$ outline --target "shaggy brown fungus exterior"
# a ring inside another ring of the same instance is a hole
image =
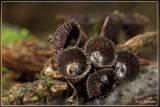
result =
[[[93,97],[98,98],[107,97],[114,89],[117,82],[117,80],[115,78],[115,74],[113,70],[108,68],[106,69],[100,70],[96,70],[94,73],[90,74],[88,78],[86,83],[87,91],[87,92],[89,96],[89,98]]]
[[[63,25],[59,26],[53,35],[53,38],[49,41],[51,42],[53,47],[56,52],[60,52],[60,51],[69,47],[77,46],[78,47],[82,47],[85,42],[86,36],[84,32],[82,30],[79,24],[74,20],[70,20],[70,21],[65,22]]]
[[[117,79],[121,82],[128,82],[134,80],[138,74],[141,70],[141,66],[140,62],[138,58],[135,54],[128,50],[121,50],[116,53],[117,57],[115,64],[114,63],[116,75]]]
[[[86,37],[79,24],[75,21],[68,21],[61,26],[57,28],[57,29],[50,41],[52,44],[55,51],[59,52],[59,53],[56,60],[57,68],[62,77],[70,81],[76,86],[76,89],[74,87],[74,93],[78,93],[75,91],[77,89],[79,93],[83,93],[83,95],[87,95],[88,93],[89,98],[97,98],[101,101],[101,105],[103,103],[105,98],[108,97],[117,85],[117,83],[122,83],[134,80],[138,74],[141,70],[141,66],[140,62],[138,58],[135,54],[128,50],[121,50],[116,52],[114,42],[103,36],[103,32],[98,36],[93,37],[87,42],[83,48],[84,49],[80,48],[84,45]],[[50,66],[46,71],[47,72],[51,70]],[[113,33],[116,28],[113,28],[112,31]],[[85,89],[84,84],[86,85],[87,91]],[[105,22],[107,22],[108,17],[107,17]],[[112,26],[111,24],[110,27]],[[93,66],[90,65],[92,64]]]
[[[86,34],[90,34],[89,33],[93,27],[95,23],[96,24],[97,24],[97,20],[93,17],[87,16],[88,15],[78,14],[58,14],[57,16],[56,14],[56,19],[62,22],[67,21],[65,20],[70,20],[74,19],[75,20],[79,23]]]
[[[89,40],[85,46],[85,50],[89,55],[90,59],[92,63],[95,67],[109,67],[113,65],[115,56],[115,44],[110,40],[104,37],[103,37],[97,36],[99,37],[94,37]]]
[[[60,53],[57,57],[57,68],[61,75],[67,79],[75,81],[78,81],[85,77],[89,72],[91,68],[91,64],[89,60],[87,55],[86,54],[82,49],[75,47],[73,48],[69,48],[62,51]]]

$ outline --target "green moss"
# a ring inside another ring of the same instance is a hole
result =
[[[5,100],[7,104],[10,104],[10,101],[8,97],[7,96]]]
[[[35,91],[34,88],[29,88],[30,91]]]
[[[7,73],[11,71],[10,70],[2,66],[2,72],[3,72]]]
[[[36,89],[36,91],[35,92],[39,95],[37,96],[41,96],[39,97],[43,96],[42,90],[41,92],[40,89]]]
[[[119,14],[119,11],[118,10],[114,10],[113,13],[115,15]]]
[[[5,45],[12,44],[18,42],[20,40],[28,38],[32,40],[35,39],[34,35],[33,35],[26,29],[21,29],[20,31],[20,29],[5,27],[3,27],[2,30],[2,44]]]
[[[42,79],[46,79],[48,76],[43,75],[39,78]]]
[[[49,79],[47,82],[48,87],[49,85],[50,87],[52,83]]]
[[[2,45],[14,44],[15,43],[19,41],[20,40],[28,39],[31,40],[35,40],[36,39],[34,35],[30,33],[27,29],[20,29],[8,27],[3,26],[2,31]],[[4,72],[8,72],[11,71],[6,68],[2,66],[2,71]],[[47,42],[41,41],[40,40],[40,45],[44,47],[46,43]]]
[[[26,88],[22,88],[23,91],[26,91]]]
[[[40,76],[39,72],[38,74],[37,72],[35,75],[35,78],[39,78]]]
[[[13,94],[14,92],[14,90],[10,89],[8,92],[8,94]]]
[[[151,43],[154,43],[155,40],[153,39],[149,39],[146,44],[142,44],[144,45],[148,44],[147,45]]]
[[[35,92],[37,93],[39,97],[43,97],[44,95],[45,90],[46,92],[46,88],[39,89],[37,88]]]
[[[40,46],[45,47],[46,46],[46,42],[44,41],[40,41],[39,44],[40,42]]]
[[[39,94],[37,95],[41,94],[41,93],[40,89],[37,88],[35,92]]]
[[[54,37],[50,34],[49,37],[50,38]]]

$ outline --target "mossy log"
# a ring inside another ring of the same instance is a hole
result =
[[[35,76],[36,73],[40,73],[40,72],[43,68],[46,61],[50,58],[54,56],[56,56],[56,54],[55,52],[51,50],[49,46],[41,46],[39,42],[40,41],[34,40],[35,41],[27,40],[22,40],[15,44],[4,46],[2,46],[2,59],[3,67],[5,67],[19,73],[25,74],[33,76]]]
[[[4,105],[12,105],[35,104],[40,104],[42,105],[51,104],[55,103],[53,104],[66,103],[62,101],[56,102],[54,102],[54,100],[57,101],[57,100],[64,92],[67,88],[67,82],[64,82],[60,80],[57,80],[49,78],[44,78],[46,79],[41,79],[37,80],[32,83],[19,84],[11,88],[8,92],[8,94],[4,95],[3,96],[2,101]],[[62,97],[61,97],[62,99],[64,98]]]
[[[118,44],[116,48],[119,50],[123,50],[121,49],[126,50],[130,50],[136,54],[137,54],[142,51],[145,47],[152,46],[156,46],[157,44],[157,32],[155,31],[153,32],[147,32],[143,34],[140,34],[126,41],[125,43],[119,45]]]
[[[49,104],[61,104],[59,103],[62,102],[64,102],[65,105],[65,101],[61,101],[63,100],[65,94],[60,94],[69,89],[69,86],[66,80],[62,78],[61,80],[61,76],[59,76],[58,71],[55,68],[54,70],[51,74],[49,74],[47,72],[46,76],[48,78],[36,80],[34,82],[17,85],[13,87],[8,91],[10,93],[3,95],[2,99],[2,103],[5,105],[10,104],[10,105],[25,104],[37,105],[38,104],[44,105]],[[156,43],[157,33],[155,32],[150,32],[140,35],[137,36],[127,41],[126,42],[126,43],[118,45],[117,48],[118,49],[127,49],[131,50],[136,53],[137,53],[144,49],[142,48],[152,45],[153,43],[155,47]],[[56,68],[54,67],[56,66],[50,63],[53,62],[55,63],[55,58],[49,60],[50,64],[46,64],[46,65],[43,70],[45,70],[49,67]],[[142,65],[147,65],[152,63],[152,62],[142,59],[140,59]],[[62,98],[62,100],[59,102],[54,102],[57,101],[57,98]],[[55,74],[58,75],[58,76],[55,76]],[[42,73],[44,73],[43,71]]]

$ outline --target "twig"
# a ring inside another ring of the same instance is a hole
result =
[[[74,91],[72,96],[68,98],[66,102],[68,102],[69,104],[69,102],[73,103],[73,99],[75,95],[76,97],[76,105],[78,105],[78,96],[76,88],[73,86],[71,82],[67,80],[67,81],[71,87],[72,87]]]
[[[146,66],[154,63],[155,62],[151,61],[141,58],[139,58],[142,66]]]
[[[104,36],[104,31],[107,25],[109,19],[108,15],[105,19],[105,21],[101,30],[100,36]]]
[[[130,39],[123,44],[117,45],[117,49],[120,50],[124,49],[123,50],[127,49],[125,50],[130,50],[136,54],[137,54],[142,51],[145,47],[152,46],[156,46],[157,44],[157,32],[155,31],[153,32],[147,32],[143,34],[138,35]]]

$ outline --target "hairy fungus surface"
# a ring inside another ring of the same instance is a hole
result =
[[[87,90],[89,97],[89,98],[94,97],[99,98],[103,97],[107,97],[112,92],[115,87],[116,82],[115,75],[112,69],[104,69],[102,70],[98,70],[97,72],[97,70],[92,74],[90,74],[87,80],[86,87],[87,85]]]
[[[104,37],[95,37],[91,39],[90,39],[85,46],[85,51],[89,54],[90,58],[91,61],[94,66],[99,67],[105,67],[112,66],[114,61],[115,53],[115,44],[110,40]]]
[[[77,21],[79,23],[86,34],[89,34],[95,24],[97,24],[97,20],[93,17],[87,16],[89,15],[77,14],[58,14],[57,16],[56,14],[56,18],[59,22],[63,22],[67,20],[72,20],[73,19]]]
[[[59,54],[57,58],[57,67],[59,71],[62,75],[63,76],[68,79],[75,80],[79,80],[83,78],[89,71],[91,69],[91,65],[89,59],[88,61],[88,56],[86,54],[82,49],[78,48],[69,48],[67,49],[66,49]]]
[[[56,52],[60,52],[60,51],[69,47],[77,46],[80,47],[82,46],[85,40],[86,36],[82,30],[80,26],[76,21],[72,20],[65,22],[63,25],[59,26],[53,35],[53,38],[49,41],[51,42],[53,47]]]
[[[132,80],[135,79],[135,78],[141,70],[141,66],[140,62],[138,58],[135,54],[128,50],[120,50],[122,51],[118,51],[117,54],[117,58],[115,64],[115,69],[117,77],[121,82],[127,82]]]

